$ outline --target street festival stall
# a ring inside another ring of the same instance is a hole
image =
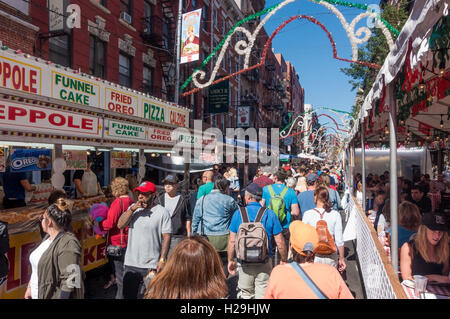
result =
[[[110,167],[130,167],[130,150],[139,151],[139,180],[145,176],[146,152],[169,153],[177,137],[171,136],[176,127],[189,127],[189,109],[179,106],[113,83],[84,74],[23,53],[19,50],[13,51],[2,45],[0,53],[0,170],[4,172],[8,157],[15,161],[11,168],[31,172],[38,191],[28,195],[28,203],[26,207],[0,211],[0,219],[9,223],[10,247],[8,254],[10,266],[7,282],[0,291],[0,299],[13,298],[23,298],[31,273],[29,254],[42,241],[38,225],[38,218],[46,208],[48,196],[53,189],[63,189],[65,181],[63,171],[86,168],[86,151],[101,152],[119,152],[107,157],[110,161],[103,174],[109,174]],[[90,198],[74,200],[72,210],[73,217],[72,228],[82,245],[82,270],[87,271],[107,263],[104,253],[105,242],[103,238],[96,239],[89,218],[89,209],[92,204],[105,201],[104,195]]]

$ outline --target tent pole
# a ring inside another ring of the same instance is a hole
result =
[[[391,242],[391,247],[392,265],[394,270],[398,275],[398,202],[398,193],[397,170],[397,139],[396,116],[396,102],[394,96],[394,89],[393,82],[391,82],[386,89],[390,111],[389,114],[389,124],[390,156],[390,204],[391,226],[392,231]]]
[[[365,152],[365,143],[364,138],[365,140],[364,123],[364,119],[362,119],[361,131],[361,153],[362,173],[362,204],[363,212],[366,212],[366,181]]]

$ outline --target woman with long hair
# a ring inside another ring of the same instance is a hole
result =
[[[125,250],[127,246],[128,238],[128,227],[122,230],[118,229],[118,220],[123,212],[127,211],[128,207],[133,203],[133,199],[129,195],[129,183],[127,179],[120,177],[116,177],[111,184],[111,193],[115,198],[110,207],[106,218],[99,225],[101,229],[108,232],[107,237],[107,245],[121,246],[122,254],[114,256],[110,255],[108,257],[112,264],[114,271],[115,281],[111,276],[111,280],[105,286],[106,289],[116,282],[117,288],[116,299],[123,299],[123,284],[124,262]]]
[[[336,211],[332,209],[332,205],[329,200],[329,196],[328,187],[320,186],[314,190],[314,201],[316,205],[316,208],[306,211],[303,216],[302,221],[306,224],[316,227],[318,222],[322,220],[326,221],[326,226],[335,243],[334,252],[326,254],[317,253],[315,257],[315,263],[325,263],[337,267],[340,272],[344,271],[346,267],[344,256],[344,249],[343,232],[341,215]],[[340,253],[338,257],[337,251]]]
[[[401,247],[400,264],[401,275],[403,280],[412,279],[414,275],[419,275],[426,276],[430,281],[434,281],[446,283],[450,283],[449,272],[449,245],[448,228],[445,215],[427,213],[422,216],[422,222],[415,237]]]
[[[72,218],[68,204],[65,200],[61,200],[54,204],[50,205],[39,219],[43,230],[46,234],[42,242],[30,255],[30,262],[32,270],[31,277],[25,295],[25,299],[80,299],[84,298],[84,281],[83,274],[80,267],[81,259],[81,244],[73,233],[69,231]],[[74,279],[78,285],[72,284]]]
[[[145,299],[215,299],[226,298],[228,294],[228,289],[225,275],[220,258],[214,247],[203,236],[194,236],[184,239],[177,245],[168,259],[164,269],[151,280],[147,289]]]

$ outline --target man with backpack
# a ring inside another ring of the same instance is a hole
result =
[[[288,246],[289,240],[289,226],[292,220],[299,218],[300,212],[298,200],[295,191],[284,184],[287,177],[286,172],[282,169],[277,171],[274,177],[274,184],[263,187],[263,198],[261,205],[267,207],[274,212],[279,219],[282,227],[283,227],[283,235],[286,242],[286,246]]]
[[[272,268],[272,263],[273,253],[271,247],[271,240],[273,236],[281,256],[281,265],[287,261],[287,250],[282,233],[282,227],[278,218],[272,210],[268,209],[260,204],[262,197],[262,189],[255,183],[251,183],[245,190],[245,201],[247,205],[245,208],[241,207],[233,215],[230,226],[230,234],[228,244],[228,270],[231,275],[234,275],[237,267],[239,277],[238,286],[239,290],[238,297],[245,299],[263,299],[265,291]],[[233,259],[236,253],[237,262]]]

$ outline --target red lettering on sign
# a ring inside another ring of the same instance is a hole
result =
[[[31,70],[30,73],[30,80],[29,91],[32,93],[37,93],[37,88],[34,86],[37,82],[37,78],[36,80],[37,74],[38,73],[34,70]]]
[[[89,263],[93,263],[95,262],[94,251],[96,247],[97,246],[94,246],[90,248],[91,249],[85,248],[84,251],[83,266],[85,266]]]
[[[35,110],[30,110],[30,123],[36,123],[36,119],[45,119],[46,115],[44,112]]]
[[[9,63],[4,62],[3,65],[3,81],[2,86],[6,87],[6,81],[11,75],[11,67]]]
[[[91,130],[93,129],[93,120],[85,118],[83,118],[81,123],[81,127],[82,129]]]
[[[25,116],[27,113],[27,111],[23,108],[11,106],[9,108],[8,116],[8,120],[15,121],[16,119],[16,115],[21,116]]]
[[[99,244],[97,247],[97,261],[99,261],[105,258],[105,251],[106,241],[105,243]]]
[[[51,124],[55,126],[61,126],[65,125],[66,121],[65,117],[60,114],[54,113],[52,113],[49,117],[48,119],[50,123]],[[56,122],[56,118],[59,118],[58,122],[57,120]]]
[[[3,119],[4,121],[5,117],[6,116],[2,115],[1,114],[4,114],[5,112],[5,107],[7,106],[3,105],[0,105],[0,112],[0,119]]]
[[[31,277],[31,272],[29,268],[30,264],[29,259],[29,257],[32,251],[36,245],[37,244],[33,242],[28,244],[22,245],[21,250],[21,285],[27,284],[29,281]]]
[[[14,89],[19,90],[21,85],[21,82],[20,69],[16,64],[13,68],[12,73],[12,82]]]
[[[9,268],[9,270],[7,280],[7,284],[6,288],[7,290],[11,290],[16,288],[20,286],[20,278],[16,280],[14,280],[15,275],[14,270],[15,272],[15,263],[16,257],[15,259],[16,253],[16,247],[11,247],[8,252]]]
[[[80,126],[78,125],[76,125],[72,122],[74,122],[74,120],[73,116],[68,116],[68,127],[73,128],[80,128]]]

